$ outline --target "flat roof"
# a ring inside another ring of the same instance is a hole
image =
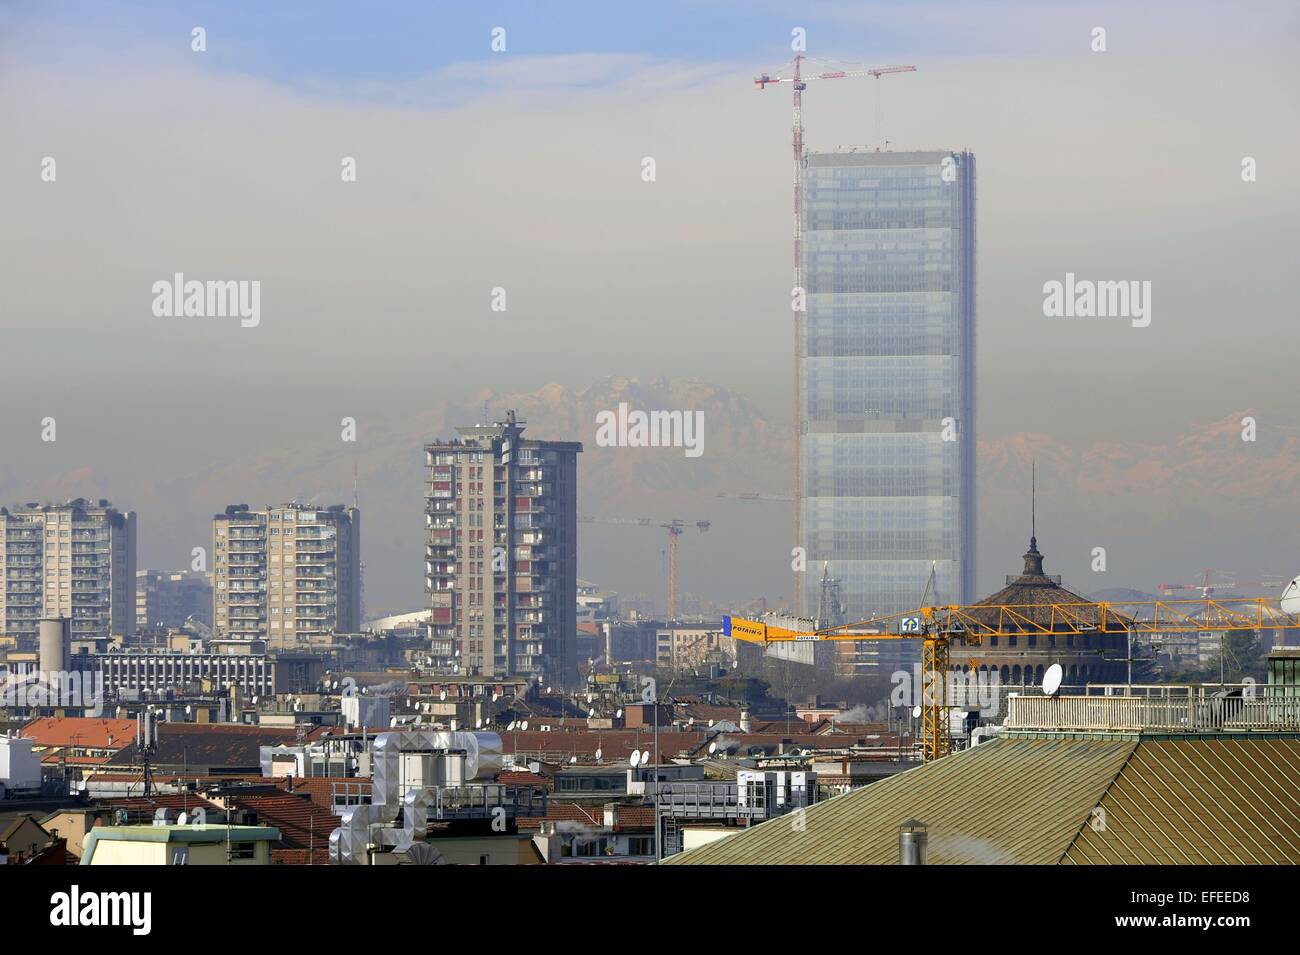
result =
[[[275,841],[280,839],[280,832],[276,827],[211,824],[199,825],[163,825],[109,826],[96,826],[91,831],[98,840],[108,839],[117,841],[163,843],[219,843],[227,841]]]

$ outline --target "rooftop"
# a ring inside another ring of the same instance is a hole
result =
[[[927,826],[929,864],[1203,864],[1300,863],[1300,834],[1294,823],[1300,810],[1300,737],[1257,736],[1156,739],[1080,735],[1061,737],[1002,737],[807,808],[799,826],[784,816],[670,858],[667,864],[897,864],[899,824],[915,817]]]

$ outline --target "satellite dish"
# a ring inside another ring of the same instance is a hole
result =
[[[480,729],[482,728],[483,722],[481,718],[476,721],[476,729]]]
[[[440,699],[441,701],[445,701],[447,697],[447,693],[444,689],[440,694]]]
[[[592,694],[588,693],[586,696],[586,701],[589,705],[591,703],[593,698]]]
[[[507,732],[514,729],[515,725],[514,720],[510,720],[510,725],[505,728]]]
[[[590,708],[588,711],[588,718],[594,718],[595,714],[595,712],[594,708]]]
[[[528,721],[524,720],[520,725],[519,729],[525,732],[528,728]]]
[[[1280,600],[1281,610],[1285,613],[1294,615],[1300,612],[1300,576],[1290,582],[1284,590]]]
[[[575,754],[575,756],[571,756],[569,762],[571,765],[577,763],[577,759]]]
[[[255,705],[257,704],[258,700],[258,696],[254,695],[252,698],[251,702]]]
[[[912,718],[920,718],[922,714],[922,709],[920,705],[915,705],[912,710]]]
[[[191,705],[186,705],[185,710],[186,715],[191,715],[193,711]]]
[[[708,750],[711,755],[715,754],[717,750],[717,743],[712,741],[709,745]]]
[[[1059,692],[1063,678],[1063,669],[1060,664],[1054,663],[1046,669],[1042,683],[1042,689],[1045,695],[1050,697],[1055,695]]]
[[[396,728],[398,724],[398,721],[396,717],[392,717],[390,720],[390,728]]]
[[[634,750],[630,757],[630,762],[631,766],[635,768],[639,765],[640,761],[640,754],[638,750]]]
[[[603,754],[603,750],[601,748],[597,748],[594,755],[597,760],[601,759]]]
[[[713,728],[715,721],[712,719],[710,719],[708,724],[709,728]]]
[[[692,717],[688,719],[688,726],[693,726],[694,722],[694,718]]]
[[[623,715],[623,711],[621,708],[616,711],[616,718],[620,718],[621,719]]]

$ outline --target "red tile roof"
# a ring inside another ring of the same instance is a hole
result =
[[[21,735],[35,741],[35,745],[41,747],[69,747],[119,750],[134,742],[136,731],[136,721],[130,720],[84,717],[50,717],[33,720],[24,726]]]
[[[231,807],[250,811],[256,814],[258,824],[273,826],[280,830],[281,838],[278,845],[285,848],[299,849],[328,847],[330,833],[341,824],[340,818],[321,808],[306,794],[272,793],[259,793],[246,795],[232,795],[226,801]]]
[[[346,785],[352,793],[360,792],[364,797],[368,797],[372,790],[372,780],[367,777],[295,777],[292,782],[293,786],[292,793],[308,796],[319,808],[330,810],[333,806],[332,798],[335,784]],[[288,782],[286,778],[281,777],[273,779],[265,779],[261,782],[272,783],[288,792]]]
[[[525,787],[549,790],[553,789],[553,782],[546,776],[527,771],[507,770],[499,773],[495,782],[506,786]]]
[[[654,830],[656,822],[656,810],[654,806],[641,806],[618,804],[615,808],[615,818],[616,828],[620,830]]]

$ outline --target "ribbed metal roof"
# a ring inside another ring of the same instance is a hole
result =
[[[1143,741],[1102,800],[1096,822],[1083,828],[1062,861],[1067,864],[1296,864],[1300,859],[1300,739],[1248,737],[1183,740]]]
[[[1300,863],[1300,739],[1257,735],[1169,740],[1079,735],[1058,737],[1003,737],[811,807],[801,818],[788,815],[665,860],[669,864],[897,864],[899,824],[914,817],[928,825],[930,864],[996,863],[1043,864],[1195,864]]]
[[[898,824],[914,817],[927,824],[929,837],[928,862],[932,864],[997,863],[1043,864],[1058,862],[1137,744],[1133,739],[1067,739],[1003,738],[981,745],[815,805],[799,817],[790,814],[666,860],[669,864],[896,864],[898,859]]]

